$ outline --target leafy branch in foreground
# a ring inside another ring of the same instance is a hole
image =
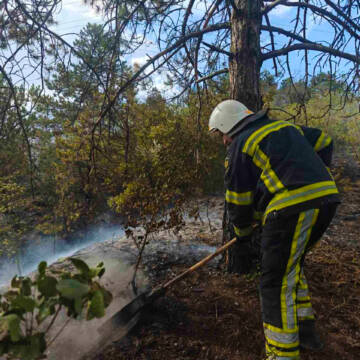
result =
[[[103,263],[99,263],[95,268],[91,268],[82,260],[75,258],[70,258],[72,263],[78,271],[74,274],[66,271],[47,270],[47,262],[41,262],[38,266],[38,272],[34,280],[28,277],[14,277],[11,283],[11,288],[0,297],[0,356],[5,355],[9,359],[33,360],[46,358],[45,351],[56,339],[59,333],[52,339],[48,339],[48,335],[62,310],[66,311],[69,318],[78,318],[83,315],[89,320],[104,316],[106,307],[111,303],[112,294],[100,285],[99,281],[105,271]]]

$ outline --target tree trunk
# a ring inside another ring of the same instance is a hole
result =
[[[253,111],[258,111],[261,107],[261,100],[259,82],[260,84],[260,69],[261,63],[260,40],[261,14],[261,1],[257,0],[234,0],[238,10],[233,9],[231,19],[231,57],[229,63],[230,93],[230,97],[243,103]]]
[[[262,104],[259,85],[260,81],[261,54],[260,49],[261,4],[260,0],[234,0],[237,10],[233,9],[231,19],[231,51],[232,55],[229,62],[230,92],[230,97],[241,102],[251,110],[255,112],[261,109]],[[236,273],[247,273],[250,269],[249,257],[242,254],[243,250],[239,244],[236,244],[228,250],[227,257],[227,268],[229,272]],[[223,240],[227,241],[235,236],[232,225],[229,222],[225,204],[225,209],[223,223]]]

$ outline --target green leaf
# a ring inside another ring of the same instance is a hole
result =
[[[10,334],[10,338],[12,342],[16,342],[20,340],[21,336],[20,319],[16,314],[9,314],[0,318],[0,325],[1,333],[7,332],[6,333]]]
[[[37,323],[40,324],[49,316],[51,315],[51,310],[49,306],[46,305],[48,304],[42,304],[39,309],[39,311],[36,317]]]
[[[98,275],[101,271],[101,269],[97,268],[92,268],[91,267],[90,272],[89,274],[91,279],[92,279],[98,276]]]
[[[87,315],[88,320],[92,319],[93,317],[100,318],[104,316],[105,314],[104,298],[102,293],[100,290],[96,290],[98,291],[95,291],[91,299],[89,308],[88,309],[88,317]]]
[[[86,263],[82,260],[77,258],[70,258],[70,260],[73,264],[82,274],[87,275],[89,273],[90,269]]]
[[[24,295],[19,295],[13,300],[11,304],[12,308],[22,310],[26,312],[31,312],[35,309],[36,303],[31,297],[23,296]]]
[[[57,287],[58,282],[56,278],[50,276],[46,276],[38,280],[38,289],[41,294],[45,297],[47,298],[52,297],[57,295]]]
[[[89,286],[78,281],[73,279],[65,279],[59,281],[56,287],[63,297],[67,299],[73,300],[80,297],[80,298],[87,294],[89,291]]]
[[[101,268],[97,275],[100,279],[104,274],[105,272],[105,268]]]
[[[105,308],[109,306],[113,299],[112,293],[104,288],[101,288],[100,291],[101,291],[103,295]]]
[[[99,271],[98,276],[100,279],[105,273],[105,268],[103,268]]]
[[[101,278],[105,272],[105,268],[99,266],[100,264],[95,268],[90,268],[90,278],[92,279],[96,277],[97,277]]]
[[[47,266],[47,262],[43,261],[39,263],[38,267],[38,271],[41,276],[44,276],[45,274],[45,273]]]

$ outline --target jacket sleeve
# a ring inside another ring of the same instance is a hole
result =
[[[328,168],[331,166],[333,149],[333,142],[330,136],[325,134],[326,133],[322,132],[316,143],[314,148],[325,164]]]
[[[333,141],[331,137],[324,132],[319,129],[302,126],[301,127],[304,135],[310,144],[311,144],[315,151],[320,157],[326,166],[326,167],[330,167],[331,165],[333,149]]]
[[[242,153],[233,149],[229,151],[228,160],[229,158],[228,166],[225,173],[225,198],[230,220],[234,228],[234,231],[237,237],[242,243],[250,240],[253,230],[252,226],[253,220],[253,212],[254,191],[256,183],[253,178],[252,171],[252,163],[248,155]]]

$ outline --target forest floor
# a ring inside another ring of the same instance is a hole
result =
[[[166,296],[158,300],[153,306],[151,314],[147,314],[129,336],[108,346],[96,359],[101,360],[117,359],[128,360],[188,360],[193,359],[224,360],[260,360],[264,358],[264,340],[258,295],[258,277],[253,278],[226,273],[222,268],[213,264],[204,267],[168,290]],[[324,351],[316,353],[305,351],[301,353],[303,360],[360,360],[360,169],[346,159],[337,159],[334,174],[342,195],[342,203],[332,224],[318,245],[307,257],[305,269],[311,290],[313,306],[316,313],[318,330],[325,343]],[[221,217],[223,200],[219,197],[206,199],[212,217],[202,222],[188,222],[181,236],[184,241],[198,241],[214,246],[221,245]],[[190,264],[158,260],[152,263],[153,272],[156,276],[152,278],[154,284],[160,283],[185,269]]]

